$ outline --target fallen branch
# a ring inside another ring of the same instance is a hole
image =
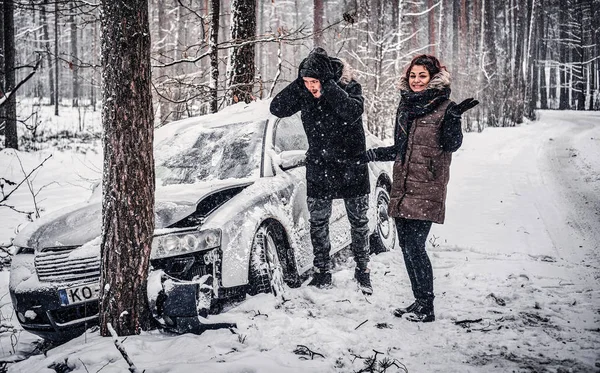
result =
[[[268,314],[264,314],[259,310],[257,311],[253,310],[254,314],[253,318],[251,319],[253,319],[258,316],[265,316],[267,318],[269,317]]]
[[[472,324],[480,322],[484,319],[474,319],[472,320],[466,319],[464,320],[459,320],[454,322],[455,325],[457,325]]]
[[[129,366],[129,371],[132,373],[143,373],[142,371],[138,370],[138,369],[128,355],[128,354],[123,345],[118,339],[119,337],[113,327],[111,323],[107,323],[107,328],[113,338],[114,343],[117,349],[121,354]]]
[[[368,321],[368,319],[367,319],[364,321],[355,328],[354,330],[356,330]]]
[[[321,356],[322,358],[326,358],[323,354],[310,350],[307,346],[303,345],[297,345],[297,347],[293,352],[298,355],[306,355],[306,356],[310,355],[312,361],[314,358],[314,356]]]

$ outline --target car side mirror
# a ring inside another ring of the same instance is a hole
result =
[[[306,161],[306,151],[302,150],[293,150],[291,151],[284,151],[278,154],[274,159],[275,164],[280,168],[285,171],[296,167],[300,167],[305,165]]]

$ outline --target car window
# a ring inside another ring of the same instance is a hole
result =
[[[181,184],[190,184],[201,181],[220,180],[235,178],[259,177],[262,154],[262,143],[266,121],[236,123],[217,127],[207,128],[197,127],[175,135],[155,146],[156,166],[156,177],[158,185]]]
[[[292,116],[280,119],[276,125],[274,137],[274,144],[277,152],[296,150],[308,150],[308,142],[300,116],[300,112]]]

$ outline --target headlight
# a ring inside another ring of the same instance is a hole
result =
[[[191,231],[170,233],[154,237],[152,245],[151,259],[156,259],[181,255],[194,252],[209,250],[215,248],[220,247],[221,243],[221,231],[218,229],[211,230]]]

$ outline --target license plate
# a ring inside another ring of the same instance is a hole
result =
[[[71,305],[82,303],[98,299],[99,291],[99,283],[92,284],[88,284],[79,286],[70,287],[65,289],[59,289],[59,298],[62,306],[66,306]]]

